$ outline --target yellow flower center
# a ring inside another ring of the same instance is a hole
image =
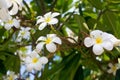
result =
[[[51,21],[51,18],[49,17],[44,20],[47,22],[47,23]]]
[[[22,30],[21,35],[25,35],[25,31],[23,31]]]
[[[112,71],[116,71],[117,69],[117,67],[116,66],[112,66]]]
[[[52,39],[51,38],[47,38],[45,41],[46,45],[47,44],[51,43]]]
[[[13,80],[13,76],[11,76],[10,75],[9,80]]]
[[[99,38],[96,38],[96,44],[101,44],[103,42],[101,37],[97,37]]]
[[[9,20],[8,22],[9,24],[13,24],[13,20]]]
[[[34,63],[36,63],[38,60],[38,58],[33,58],[32,61]]]

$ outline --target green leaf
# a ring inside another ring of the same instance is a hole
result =
[[[102,9],[101,10],[103,9],[103,5],[101,1],[102,0],[88,0],[92,5],[98,9]]]
[[[120,69],[118,69],[116,73],[115,80],[120,80]]]

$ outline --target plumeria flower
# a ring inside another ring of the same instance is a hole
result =
[[[118,64],[114,64],[114,65],[111,63],[110,63],[107,65],[111,68],[107,70],[108,73],[112,73],[115,77],[116,74],[116,72],[120,67],[120,65]]]
[[[52,53],[56,51],[56,44],[62,44],[62,42],[60,38],[55,35],[57,34],[47,34],[47,37],[42,36],[38,38],[37,42],[39,42],[36,47],[36,49],[41,50],[45,44],[47,50]]]
[[[42,65],[46,64],[48,61],[49,60],[45,57],[40,57],[36,51],[34,50],[30,55],[26,57],[25,62],[25,64],[27,68],[26,67],[27,71],[31,72],[33,70],[40,71],[42,69]]]
[[[95,30],[91,32],[90,33],[90,37],[86,37],[84,40],[84,44],[86,47],[90,47],[93,46],[92,51],[93,49],[93,53],[97,55],[101,55],[104,51],[104,49],[105,49],[109,51],[113,49],[113,43],[112,43],[108,34],[108,33],[100,31],[101,30]]]
[[[23,39],[25,39],[29,40],[30,36],[30,32],[28,31],[32,28],[26,27],[27,28],[21,27],[21,29],[19,33],[16,41],[19,42]]]
[[[49,12],[47,13],[43,16],[38,16],[37,19],[38,19],[36,24],[39,24],[39,28],[37,29],[42,30],[48,25],[53,25],[58,23],[58,19],[56,18],[55,17],[59,15],[60,15],[60,14],[56,12],[52,13],[53,12]]]
[[[20,27],[20,20],[14,19],[16,18],[8,17],[10,18],[6,21],[5,22],[4,28],[7,30],[9,30],[13,27],[18,28]]]
[[[18,13],[19,10],[22,10],[23,3],[21,2],[24,0],[6,0],[8,8],[12,8],[9,10],[10,15],[14,15]]]
[[[18,74],[17,76],[13,71],[8,71],[7,77],[6,75],[5,77],[4,75],[3,80],[16,80],[18,78]]]

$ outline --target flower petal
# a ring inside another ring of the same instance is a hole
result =
[[[45,43],[43,42],[41,42],[37,44],[36,49],[40,51],[42,50]]]
[[[19,28],[20,26],[20,24],[18,20],[14,19],[13,20],[14,23],[13,23],[16,28]]]
[[[31,64],[26,64],[26,69],[29,73],[30,72],[33,70],[33,66],[35,65]]]
[[[46,47],[48,51],[52,53],[56,51],[56,45],[53,43],[49,43],[51,44],[46,44]]]
[[[40,24],[38,29],[41,30],[43,30],[47,25],[48,24],[44,22]]]
[[[102,45],[105,49],[110,51],[111,50],[113,49],[113,44],[110,42],[105,41]]]
[[[45,21],[45,19],[41,16],[38,17],[41,19],[38,19],[36,24],[38,24]]]
[[[42,64],[46,64],[48,62],[48,58],[46,57],[42,57],[41,56],[40,61]]]
[[[51,21],[48,22],[48,24],[57,24],[58,23],[58,19],[54,18],[52,18]]]
[[[51,12],[49,12],[44,15],[45,19],[49,17],[51,17]]]
[[[52,41],[59,44],[62,44],[62,42],[60,38],[59,37],[55,37],[55,39],[54,37]]]
[[[103,47],[99,45],[94,45],[93,48],[93,53],[97,55],[101,55],[104,51]]]
[[[35,64],[34,67],[35,70],[40,71],[42,68],[42,64],[38,62],[38,63]]]
[[[4,27],[6,30],[10,30],[13,25],[11,23],[11,25],[6,23]]]
[[[52,18],[57,16],[61,14],[57,12],[53,12],[55,13],[52,13]]]
[[[13,5],[11,10],[9,11],[10,15],[14,15],[17,14],[18,10],[18,5],[14,2],[13,1]]]
[[[90,37],[86,37],[84,40],[84,45],[87,47],[91,47],[94,43],[92,39]]]
[[[45,41],[46,39],[46,37],[42,36],[38,38],[37,42],[40,41]]]

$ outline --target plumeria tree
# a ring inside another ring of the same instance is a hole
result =
[[[120,80],[120,34],[120,0],[0,0],[0,80]]]

